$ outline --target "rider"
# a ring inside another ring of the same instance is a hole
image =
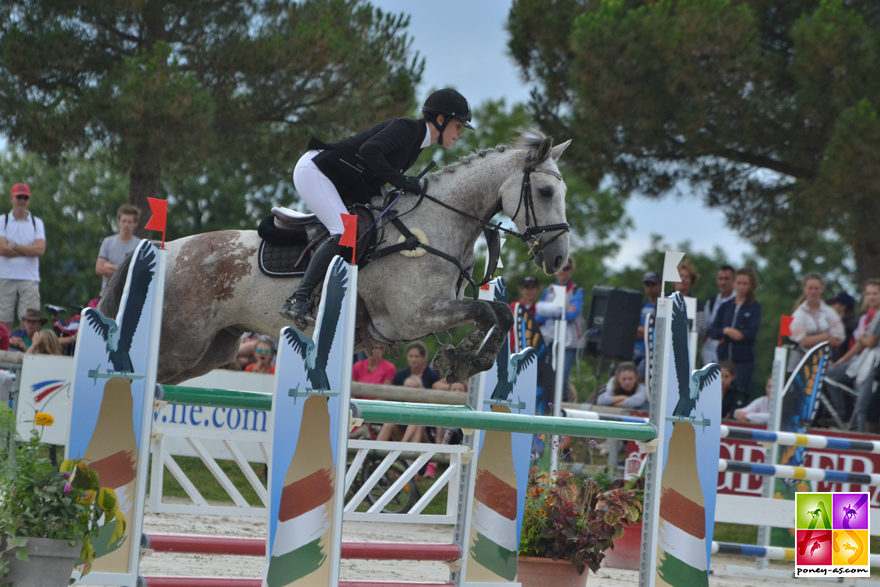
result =
[[[442,89],[432,93],[424,102],[421,119],[393,118],[382,122],[369,129],[335,143],[325,144],[313,138],[308,145],[309,150],[300,158],[293,173],[296,190],[328,230],[331,236],[316,250],[296,291],[286,301],[280,311],[284,315],[292,318],[297,328],[304,329],[315,320],[309,315],[311,294],[323,278],[333,257],[341,252],[339,241],[343,231],[342,216],[353,203],[368,203],[372,197],[381,195],[381,187],[387,183],[400,190],[421,194],[421,185],[417,178],[403,175],[414,163],[423,149],[435,143],[449,148],[461,136],[464,128],[471,128],[471,112],[468,101],[454,89]]]

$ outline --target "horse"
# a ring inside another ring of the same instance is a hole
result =
[[[394,207],[406,227],[423,231],[426,245],[446,253],[470,271],[474,264],[474,246],[485,225],[500,211],[504,211],[531,249],[534,264],[550,276],[563,266],[569,256],[569,239],[565,211],[566,186],[556,163],[571,140],[554,147],[550,138],[537,131],[524,132],[514,147],[501,146],[470,155],[428,176],[426,198],[407,194]],[[278,337],[281,329],[292,324],[278,312],[283,300],[297,287],[297,278],[269,278],[259,270],[257,257],[260,241],[256,231],[225,230],[194,235],[168,242],[158,377],[158,383],[175,384],[201,375],[234,361],[244,332],[256,332]],[[370,261],[359,273],[357,347],[369,349],[373,341],[388,343],[408,342],[462,325],[475,325],[458,346],[443,345],[430,366],[448,370],[447,381],[455,383],[490,368],[514,320],[507,303],[464,298],[461,268],[434,253],[411,257],[395,253]],[[122,296],[128,264],[121,265],[112,278],[98,308],[105,315],[115,316]],[[396,243],[400,234],[393,224],[385,224],[381,231],[384,244]],[[384,200],[376,197],[371,205],[380,207]]]

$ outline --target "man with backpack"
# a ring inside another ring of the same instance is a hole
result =
[[[0,218],[0,321],[11,330],[16,308],[20,319],[24,316],[29,308],[40,308],[39,275],[39,258],[45,253],[46,241],[43,221],[27,211],[31,195],[29,186],[23,183],[17,183],[12,186],[10,200],[12,204],[12,211]]]

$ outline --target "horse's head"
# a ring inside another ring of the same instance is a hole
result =
[[[556,163],[571,141],[552,147],[552,139],[537,131],[530,131],[517,143],[517,151],[523,153],[522,162],[523,173],[510,178],[500,187],[503,210],[514,222],[520,232],[528,236],[534,263],[548,275],[554,274],[567,262],[570,247],[565,205],[566,187]]]

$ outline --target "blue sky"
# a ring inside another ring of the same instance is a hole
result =
[[[411,16],[409,32],[413,40],[412,48],[427,60],[419,97],[430,88],[454,85],[474,104],[489,99],[505,98],[508,104],[528,101],[529,89],[520,77],[518,69],[507,53],[508,35],[504,27],[511,4],[508,0],[372,0],[372,4],[388,12],[404,12]],[[627,211],[636,226],[621,245],[621,252],[607,263],[614,268],[636,263],[639,254],[650,244],[651,234],[659,234],[672,246],[689,239],[695,251],[710,253],[718,246],[735,262],[740,262],[743,253],[752,251],[751,246],[726,226],[721,212],[707,208],[694,196],[670,196],[658,201],[634,195],[627,204]],[[578,137],[557,137],[563,139]]]

